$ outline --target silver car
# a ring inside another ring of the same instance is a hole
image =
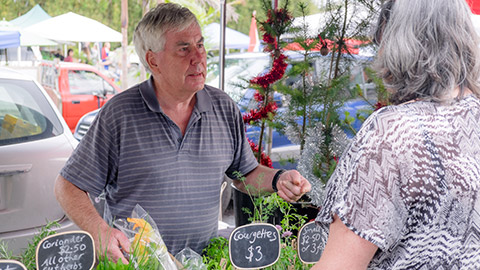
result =
[[[7,243],[9,250],[15,254],[19,254],[41,227],[52,221],[58,221],[62,226],[54,230],[59,231],[78,229],[66,216],[57,202],[53,190],[55,180],[58,173],[78,143],[74,138],[67,125],[42,87],[32,78],[12,70],[0,67],[0,241]]]

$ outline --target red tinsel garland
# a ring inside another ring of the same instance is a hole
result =
[[[253,122],[256,122],[262,119],[267,118],[269,113],[275,115],[277,107],[276,103],[274,102],[270,102],[265,106],[258,109],[253,109],[249,111],[251,112],[245,113],[243,115],[243,119],[244,123],[249,124],[253,124]]]
[[[284,76],[288,64],[286,62],[286,57],[278,46],[277,38],[269,33],[262,27],[264,32],[262,40],[266,43],[265,51],[271,52],[273,60],[272,69],[266,74],[257,76],[250,80],[250,84],[259,86],[264,89],[268,89],[269,86]],[[277,107],[276,103],[272,101],[264,102],[264,100],[269,98],[264,91],[261,93],[257,90],[253,98],[258,102],[258,108],[250,110],[250,112],[243,114],[243,121],[247,124],[252,124],[275,114]],[[267,10],[267,21],[263,24],[269,24],[274,30],[276,35],[280,35],[285,26],[292,18],[287,10],[283,9]],[[259,146],[249,140],[250,145],[254,153],[258,153],[261,152],[261,164],[272,168],[272,163],[269,157],[259,149]]]
[[[261,154],[260,164],[268,167],[273,168],[273,165],[271,160],[269,156],[267,155],[262,151]],[[259,146],[249,139],[248,140],[250,146],[254,153],[258,153],[259,151]]]
[[[260,103],[261,102],[264,100],[264,96],[258,91],[257,90],[254,94],[254,99],[258,102]]]
[[[265,75],[256,77],[250,80],[250,83],[253,84],[258,85],[265,89],[266,88],[273,83],[278,80],[282,78],[284,74],[288,64],[285,61],[287,57],[281,53],[280,53],[278,57],[274,59],[272,67],[272,69],[266,74]]]
[[[249,81],[251,84],[255,84],[261,86],[262,88],[266,88],[273,83],[283,77],[287,64],[285,61],[286,56],[282,54],[280,49],[278,48],[278,44],[277,37],[273,36],[265,30],[265,27],[261,27],[264,32],[263,36],[263,40],[266,44],[265,50],[271,52],[274,59],[273,63],[272,68],[270,72],[262,76],[258,76]],[[285,30],[285,26],[288,22],[292,20],[292,17],[286,9],[279,8],[281,9],[267,10],[267,19],[262,25],[268,24],[276,32],[275,34],[279,36],[281,31]]]

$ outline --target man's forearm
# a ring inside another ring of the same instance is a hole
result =
[[[244,184],[242,181],[235,181],[235,186],[243,192],[247,193],[245,186],[251,186],[250,193],[257,195],[261,193],[269,192],[273,192],[272,185],[272,179],[275,174],[278,170],[269,168],[260,164],[259,166],[245,176]]]
[[[108,227],[108,224],[100,216],[91,202],[86,192],[80,189],[59,175],[57,178],[55,185],[55,196],[69,218],[78,226],[82,229],[93,234],[98,233],[100,227]],[[91,235],[95,238],[96,238],[96,235]]]
[[[113,261],[118,261],[120,258],[124,264],[128,264],[128,261],[124,255],[124,252],[130,252],[130,244],[128,238],[120,231],[109,227],[109,226],[100,216],[90,201],[88,194],[65,179],[61,176],[58,176],[55,185],[55,194],[60,204],[70,219],[82,229],[90,233],[94,239],[97,252],[102,256],[105,255]]]

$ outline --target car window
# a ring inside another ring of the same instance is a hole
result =
[[[115,94],[115,90],[111,84],[110,84],[105,80],[103,80],[104,90],[105,88],[106,94],[111,94],[111,95]]]
[[[32,81],[5,79],[0,79],[0,145],[5,145],[36,140],[56,136],[63,132],[62,126],[50,104],[36,84]]]
[[[107,83],[102,77],[97,74],[93,72],[82,70],[69,70],[68,75],[69,79],[70,93],[73,95],[88,95],[109,94],[113,94],[114,90],[112,86]]]
[[[227,94],[229,94],[232,99],[237,102],[243,97],[244,93],[248,87],[248,81],[254,77],[264,72],[268,71],[268,68],[271,63],[270,58],[264,56],[256,58],[243,58],[225,59],[224,83],[225,82],[224,89]],[[209,63],[208,72],[206,83],[217,88],[219,85],[219,65],[217,59],[216,59]]]
[[[56,83],[58,82],[57,75],[57,69],[53,68],[52,66],[46,65],[40,65],[39,71],[40,73],[40,81],[43,86],[47,86],[53,89],[56,89]]]

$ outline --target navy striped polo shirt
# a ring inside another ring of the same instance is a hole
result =
[[[114,96],[101,110],[90,128],[60,173],[66,179],[78,187],[96,197],[105,192],[108,206],[114,218],[125,218],[130,216],[133,208],[137,204],[144,208],[155,221],[170,253],[175,254],[187,246],[199,253],[217,233],[221,182],[225,173],[232,178],[235,171],[246,174],[259,166],[246,139],[242,117],[236,105],[230,97],[219,89],[205,85],[204,89],[196,93],[196,103],[184,136],[174,122],[162,112],[155,94],[152,78]]]

